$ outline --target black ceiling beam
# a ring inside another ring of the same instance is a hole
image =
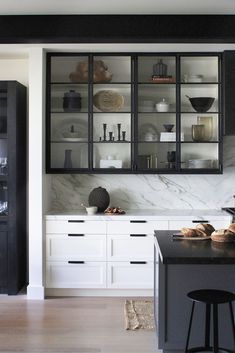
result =
[[[235,43],[235,15],[0,15],[0,43],[103,43]]]

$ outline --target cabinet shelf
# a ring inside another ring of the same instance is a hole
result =
[[[124,173],[134,174],[139,173],[147,174],[162,173],[175,174],[190,173],[191,169],[183,168],[183,161],[198,159],[213,160],[212,164],[216,169],[202,169],[192,170],[192,174],[211,173],[222,173],[222,125],[221,121],[223,113],[222,74],[221,53],[148,53],[85,53],[81,56],[69,53],[47,53],[47,106],[46,110],[47,124],[46,169],[47,173],[103,173],[107,174]],[[64,103],[65,93],[73,88],[81,94],[81,110],[64,112]],[[211,110],[204,113],[195,111],[186,97],[215,97]],[[74,75],[75,82],[68,82],[71,73],[76,73],[76,68],[79,63],[85,61],[88,68],[88,75],[89,79],[85,82],[78,82],[83,77]],[[202,131],[200,137],[209,129],[207,136],[212,136],[212,141],[192,141],[192,126],[200,122],[204,122],[205,127],[194,129],[194,133]],[[102,79],[113,77],[109,82],[94,82],[97,61],[103,62],[107,70]],[[60,140],[63,132],[69,131],[79,132],[78,136],[87,137],[87,141],[66,141]],[[156,111],[156,104],[164,100],[169,103],[169,111]],[[65,158],[69,153],[71,156],[73,169],[63,169]],[[176,169],[166,166],[160,162],[170,160],[174,157]],[[152,75],[169,77],[169,81],[152,81]],[[175,135],[168,135],[163,125],[172,125]],[[109,90],[116,93],[105,96],[97,95],[101,90]],[[123,168],[108,168],[109,163],[104,161],[116,159],[115,166]],[[197,77],[200,73],[203,82],[189,82]],[[126,141],[117,140],[118,135],[122,138],[124,130]],[[95,107],[103,106],[105,111],[101,111]],[[106,135],[106,142],[99,139]],[[115,137],[114,141],[109,140],[110,135]],[[97,168],[101,165],[107,168]],[[170,141],[171,136],[176,140]]]

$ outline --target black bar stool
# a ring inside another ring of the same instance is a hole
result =
[[[232,305],[232,301],[235,300],[235,294],[227,291],[210,289],[204,289],[193,291],[188,293],[187,296],[193,301],[188,331],[186,345],[185,349],[185,353],[211,351],[215,353],[219,353],[219,349],[220,350],[231,353],[235,353],[235,324]],[[205,345],[198,347],[188,348],[189,344],[192,323],[195,304],[195,302],[198,302],[206,304],[205,341]],[[234,339],[234,350],[219,347],[218,316],[218,304],[222,304],[228,302],[231,319],[233,339]],[[210,327],[211,305],[213,309],[213,346],[210,345]]]

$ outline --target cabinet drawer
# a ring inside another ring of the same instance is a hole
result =
[[[191,220],[185,220],[169,221],[169,230],[178,230],[184,227],[193,228],[195,228],[198,223],[203,223],[203,221],[195,219],[195,221]],[[205,223],[210,223],[216,229],[227,228],[228,226],[228,221],[226,220],[210,220],[209,218],[205,218],[206,221],[209,221]]]
[[[59,261],[63,260],[66,261],[70,260],[97,261],[106,261],[106,235],[84,235],[74,234],[70,235],[66,234],[46,234],[46,253],[47,261]]]
[[[141,235],[133,234],[131,235],[108,235],[107,240],[107,253],[108,261],[120,261],[143,260],[148,260],[153,261],[154,239],[152,234],[145,234]]]
[[[81,264],[76,263],[60,262],[47,262],[46,267],[46,284],[47,288],[106,288],[106,262],[89,262]]]
[[[153,272],[154,274],[153,267],[153,262],[147,262],[143,264],[132,264],[129,262],[121,262],[119,263],[111,262],[106,265],[108,266],[107,270],[108,288],[118,288],[122,289],[127,288],[152,289],[154,281]]]
[[[91,234],[106,234],[106,223],[103,221],[89,221],[77,219],[78,220],[61,220],[63,221],[58,220],[46,221],[46,233],[53,233],[57,234],[61,233],[65,233],[70,234],[68,233]]]
[[[117,221],[111,221],[107,222],[107,234],[153,234],[155,229],[159,229],[166,230],[168,229],[168,221],[147,221],[143,219],[144,220],[139,220]]]

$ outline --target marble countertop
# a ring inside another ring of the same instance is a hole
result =
[[[155,231],[155,245],[160,256],[161,262],[164,264],[235,264],[235,243],[220,243],[209,240],[211,239],[194,241],[188,240],[183,240],[173,239],[172,234],[176,232],[173,231]]]
[[[103,213],[98,213],[94,215],[87,215],[86,210],[68,211],[51,211],[46,214],[44,219],[51,220],[56,220],[69,219],[67,218],[74,219],[78,217],[88,220],[129,220],[130,218],[135,219],[141,219],[143,218],[149,220],[185,220],[193,218],[199,220],[208,219],[213,220],[220,219],[231,221],[232,217],[226,212],[222,210],[195,210],[197,209],[191,210],[180,209],[174,210],[168,210],[148,209],[144,210],[135,209],[126,211],[126,214],[122,215],[106,215]]]

